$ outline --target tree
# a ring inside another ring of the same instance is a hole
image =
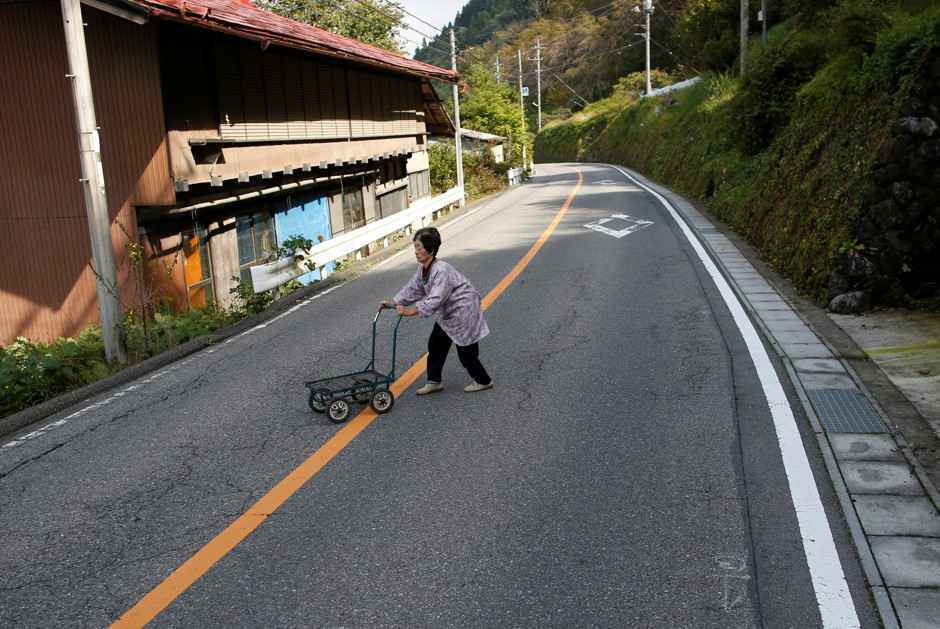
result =
[[[403,13],[399,5],[391,0],[257,0],[256,4],[261,8],[298,21],[395,52],[402,52],[397,39],[403,23]]]
[[[463,76],[469,87],[468,93],[461,100],[461,123],[463,127],[507,137],[511,140],[509,161],[521,161],[521,146],[529,144],[524,122],[515,94],[509,87],[497,83],[489,69],[476,63]]]

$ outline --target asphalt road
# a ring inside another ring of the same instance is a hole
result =
[[[558,212],[582,172],[585,182],[551,237],[486,313],[492,333],[481,345],[481,358],[495,380],[494,390],[465,395],[466,376],[452,351],[445,372],[445,392],[418,399],[413,386],[283,504],[190,586],[175,594],[153,623],[168,626],[376,627],[820,627],[816,598],[771,416],[744,342],[710,278],[663,206],[608,167],[585,165],[539,166],[539,176],[444,230],[441,257],[456,265],[486,296],[529,250]],[[341,429],[308,409],[303,381],[362,367],[368,358],[371,318],[380,299],[391,297],[416,269],[407,253],[260,329],[194,356],[183,365],[153,378],[109,402],[18,447],[0,450],[0,627],[104,626],[118,619]],[[862,627],[879,626],[849,537],[805,419],[788,389]],[[412,317],[400,324],[399,373],[421,357],[432,322]],[[653,223],[621,239],[583,225],[618,212]]]

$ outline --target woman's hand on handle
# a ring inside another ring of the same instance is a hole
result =
[[[410,316],[414,316],[418,314],[418,309],[413,306],[405,306],[396,304],[395,307],[396,311],[402,316],[408,317]]]

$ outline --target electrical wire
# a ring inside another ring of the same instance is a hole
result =
[[[599,53],[594,57],[601,57],[616,53],[643,43],[646,40],[640,40],[605,52]],[[552,67],[542,67],[542,73],[549,72],[564,71],[577,64],[569,62]],[[535,75],[539,72],[536,70],[528,72],[524,72],[521,76],[524,78]],[[519,74],[508,76],[507,79],[519,79]]]
[[[426,38],[433,40],[437,38],[437,35],[431,35],[412,26],[402,23],[400,18],[376,5],[369,4],[363,0],[352,0],[371,12],[380,14],[389,19],[393,20],[400,27],[416,32]],[[399,8],[402,12],[407,13],[407,12]],[[408,13],[414,17],[412,14]]]

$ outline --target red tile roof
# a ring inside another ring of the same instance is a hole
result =
[[[183,22],[190,25],[226,33],[239,37],[265,42],[379,67],[398,73],[452,82],[456,82],[457,76],[454,71],[423,63],[353,39],[340,36],[318,28],[283,17],[237,0],[201,0],[191,2],[187,0],[123,0],[128,4],[140,7],[152,16]]]

